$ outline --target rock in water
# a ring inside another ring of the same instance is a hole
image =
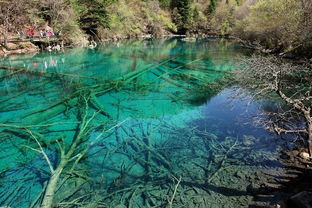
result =
[[[303,159],[308,160],[310,157],[310,155],[306,152],[302,152],[298,155]]]
[[[304,208],[312,208],[312,192],[303,191],[293,196],[289,199],[289,204],[288,202],[289,207]]]

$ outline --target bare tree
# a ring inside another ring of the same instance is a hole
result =
[[[21,0],[0,0],[0,31],[4,41],[4,46],[6,46],[8,38],[9,33],[19,29],[20,29],[22,25],[28,22],[27,14],[26,16],[28,5],[30,5],[31,4],[27,1]]]
[[[297,133],[307,138],[308,148],[310,156],[312,156],[312,113],[311,109],[312,103],[312,87],[311,83],[312,79],[312,73],[311,66],[286,63],[276,58],[268,57],[252,57],[254,58],[245,59],[242,64],[244,69],[236,73],[236,79],[240,85],[248,89],[252,89],[252,95],[254,99],[265,96],[271,96],[279,98],[283,105],[282,110],[274,113],[272,112],[268,112],[265,117],[261,119],[265,127],[279,134],[286,133]]]

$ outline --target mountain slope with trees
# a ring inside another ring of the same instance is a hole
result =
[[[16,36],[18,32],[32,28],[39,30],[47,25],[51,27],[57,32],[61,32],[67,43],[74,44],[81,44],[89,40],[100,40],[116,38],[126,38],[147,35],[158,36],[172,34],[201,36],[211,33],[232,35],[264,48],[271,52],[284,54],[293,52],[302,55],[311,56],[312,38],[312,2],[307,0],[189,0],[0,0],[0,29],[2,42],[6,42],[8,38]]]

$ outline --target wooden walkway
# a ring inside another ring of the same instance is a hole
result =
[[[53,36],[49,37],[45,37],[41,38],[40,36],[35,36],[31,38],[19,38],[9,39],[8,38],[7,43],[16,43],[27,42],[31,42],[35,43],[42,42],[48,43],[49,42],[61,42],[63,39],[61,37]],[[0,39],[0,42],[1,44],[4,43],[4,39]]]

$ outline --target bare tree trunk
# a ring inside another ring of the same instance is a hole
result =
[[[47,187],[44,195],[42,205],[41,203],[41,208],[52,208],[53,202],[53,200],[55,193],[58,181],[62,172],[68,161],[63,159],[57,168],[52,174]]]
[[[277,91],[277,92],[280,97],[289,104],[291,105],[298,110],[303,114],[306,122],[306,132],[308,135],[308,148],[309,156],[312,157],[312,122],[311,111],[310,107],[306,107],[303,102],[302,102],[297,99],[292,99],[288,97],[280,90]],[[278,86],[278,82],[276,82],[276,86]]]
[[[312,156],[312,122],[308,122],[307,128],[308,132],[308,149],[310,157]]]
[[[53,204],[53,200],[56,190],[59,179],[64,169],[71,159],[73,159],[72,156],[82,138],[89,123],[93,118],[93,116],[90,120],[86,121],[86,115],[85,113],[83,117],[82,115],[82,120],[80,126],[78,134],[74,139],[66,155],[61,147],[60,149],[61,153],[60,162],[57,167],[56,169],[51,171],[51,177],[49,180],[43,199],[43,201],[40,208],[52,208]],[[81,157],[77,157],[76,162],[77,163],[85,153],[86,152],[82,153],[81,151]],[[86,103],[86,108],[84,113],[88,111],[88,106]]]
[[[9,26],[9,20],[7,16],[5,19],[4,35],[4,46],[7,47],[8,40]],[[8,11],[7,11],[8,13],[10,12]]]

